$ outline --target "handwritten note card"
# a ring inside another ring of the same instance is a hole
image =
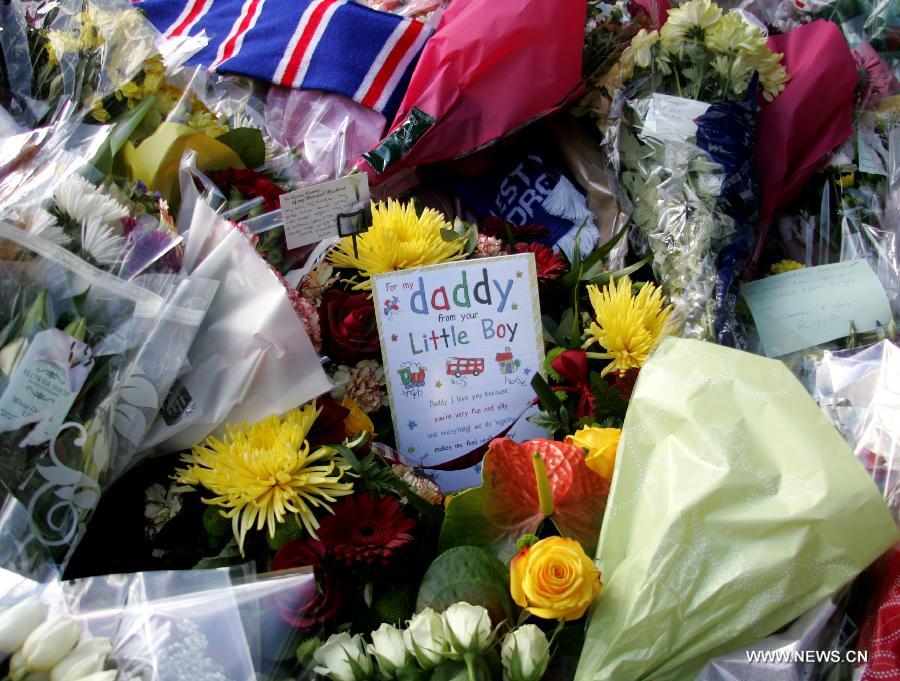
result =
[[[526,410],[535,396],[529,382],[543,366],[543,347],[537,284],[533,254],[525,254],[458,262],[373,276],[373,290],[393,421],[399,452],[418,465],[435,466],[461,457],[497,436]],[[471,468],[457,473],[437,473],[442,487],[451,490],[480,483],[480,470]]]
[[[885,327],[891,321],[891,310],[886,294],[879,280],[865,260],[854,260],[845,262],[796,270],[765,278],[743,285],[741,291],[750,308],[766,355],[776,357],[850,335],[851,322],[859,332],[873,330],[878,322]]]
[[[291,249],[320,241],[337,236],[337,215],[350,209],[360,201],[367,201],[369,196],[368,177],[365,173],[358,173],[332,181],[306,187],[281,195],[281,205],[287,249]]]

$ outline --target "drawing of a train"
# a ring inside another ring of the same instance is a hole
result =
[[[398,370],[399,375],[404,387],[411,388],[424,386],[426,377],[426,368],[420,365],[415,372],[411,366],[404,367]]]
[[[447,374],[459,378],[464,375],[468,375],[477,376],[484,372],[484,358],[473,358],[451,357],[447,361],[446,370]]]

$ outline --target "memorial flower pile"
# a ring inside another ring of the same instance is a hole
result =
[[[735,678],[884,679],[900,673],[895,633],[900,442],[892,417],[898,371],[895,316],[900,310],[900,116],[895,22],[881,3],[750,0],[737,9],[711,0],[374,2],[198,0],[10,0],[0,6],[0,589],[0,675],[14,681],[233,681],[298,678],[337,681],[572,681]],[[755,665],[753,654],[774,649],[839,653],[815,666],[787,659]]]

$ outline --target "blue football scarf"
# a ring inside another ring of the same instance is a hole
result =
[[[375,10],[348,0],[134,0],[164,37],[198,36],[203,33],[209,42],[188,64],[200,64],[213,70],[244,75],[288,87],[325,90],[342,94],[385,115],[390,120],[402,100],[417,59],[431,32],[422,22]]]

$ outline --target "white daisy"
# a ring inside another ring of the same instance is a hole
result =
[[[116,201],[99,190],[93,185],[78,174],[73,174],[54,189],[53,197],[56,204],[59,209],[84,227],[90,223],[95,222],[106,225],[115,222],[128,215],[127,209]]]
[[[102,224],[99,220],[93,220],[82,225],[81,236],[81,247],[96,263],[108,265],[117,263],[121,260],[124,250],[126,240],[107,225]]]
[[[66,234],[53,215],[38,206],[34,206],[20,212],[16,222],[18,227],[31,234],[40,237],[60,246],[67,246],[71,241],[70,236]]]

